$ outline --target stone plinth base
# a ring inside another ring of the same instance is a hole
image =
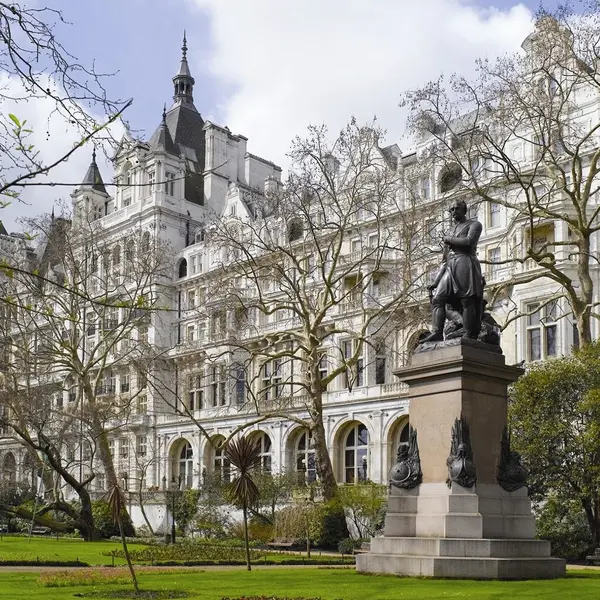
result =
[[[506,491],[496,484],[476,484],[473,488],[469,489],[453,484],[451,489],[444,483],[422,484],[411,490],[392,489],[388,498],[388,509],[386,517],[384,535],[393,537],[412,536],[421,537],[533,539],[535,535],[535,523],[526,487],[511,493]]]
[[[356,555],[356,567],[358,572],[387,573],[396,575],[478,579],[547,579],[563,577],[565,573],[565,560],[550,557],[550,542],[538,540],[508,540],[449,538],[384,537],[372,539],[369,553]]]

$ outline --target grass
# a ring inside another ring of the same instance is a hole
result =
[[[243,569],[209,570],[178,570],[174,572],[146,571],[140,573],[141,589],[187,591],[190,599],[205,600],[220,600],[224,597],[236,598],[245,595],[275,595],[291,597],[319,597],[323,600],[374,600],[403,599],[438,600],[452,598],[478,600],[527,599],[595,600],[599,597],[600,573],[593,571],[570,571],[566,579],[545,581],[497,582],[438,580],[362,575],[351,569],[282,568],[275,567],[258,569],[248,572]],[[40,586],[39,574],[28,572],[0,572],[1,597],[13,600],[60,600],[96,590],[99,598],[126,587],[121,584],[112,584],[97,586],[69,586],[57,588]]]
[[[85,542],[79,539],[63,538],[46,538],[32,537],[30,542],[26,537],[1,536],[0,545],[0,561],[15,560],[34,561],[73,561],[77,560],[92,565],[112,565],[112,558],[101,554],[109,551],[122,549],[120,542],[115,541]],[[147,546],[140,544],[129,544],[130,549],[141,549]],[[125,564],[125,560],[115,558],[115,564]]]

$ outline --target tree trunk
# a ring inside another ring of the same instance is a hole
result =
[[[245,503],[243,506],[244,537],[246,558],[247,570],[251,572],[251,566],[249,546],[248,522],[247,513],[247,507]]]
[[[131,576],[134,589],[136,596],[140,592],[137,577],[131,560],[123,527],[122,512],[120,512],[118,518],[118,522],[122,545],[128,566]]]
[[[325,501],[331,501],[336,497],[337,491],[337,483],[334,474],[330,456],[328,450],[325,435],[325,431],[322,418],[320,414],[315,417],[315,423],[312,431],[315,449],[315,458],[316,468],[323,491],[323,497]]]
[[[577,273],[579,282],[581,287],[580,294],[577,302],[577,306],[572,306],[576,320],[576,324],[579,336],[580,346],[586,346],[592,342],[591,325],[591,318],[594,284],[590,274],[589,262],[590,258],[590,241],[589,236],[583,236],[579,241],[579,251],[577,263]]]
[[[144,507],[143,496],[142,498],[141,481],[140,483],[140,488],[138,491],[138,497],[140,509],[141,512],[144,520],[149,530],[151,535],[154,536],[154,531],[148,518]]]

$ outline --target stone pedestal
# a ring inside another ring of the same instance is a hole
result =
[[[565,561],[550,557],[550,543],[534,539],[535,525],[526,488],[507,493],[497,482],[497,468],[500,458],[502,433],[507,420],[507,386],[518,378],[522,370],[505,365],[504,356],[477,342],[463,344],[458,339],[454,345],[446,345],[414,356],[411,365],[395,373],[401,380],[410,384],[410,423],[417,432],[423,483],[410,490],[391,488],[383,538],[373,538],[369,552],[357,556],[357,571],[419,576],[496,579],[556,578],[565,574]],[[450,453],[452,425],[461,417],[468,423],[477,479],[473,488],[464,488],[453,482],[450,488],[446,483],[448,472],[446,461]]]

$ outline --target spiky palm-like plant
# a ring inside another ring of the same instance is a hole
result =
[[[244,527],[244,535],[247,569],[251,571],[248,531],[248,507],[257,502],[261,493],[252,476],[255,469],[260,465],[261,455],[260,441],[257,439],[253,440],[247,437],[241,437],[230,441],[225,445],[224,453],[236,470],[236,475],[225,488],[226,497],[234,504],[242,508]]]
[[[118,524],[123,548],[131,576],[134,589],[136,595],[140,593],[137,577],[130,557],[126,540],[124,533],[123,522],[123,514],[126,509],[125,506],[126,504],[123,492],[118,484],[114,484],[109,490],[108,499],[108,503],[110,507],[114,524]]]

